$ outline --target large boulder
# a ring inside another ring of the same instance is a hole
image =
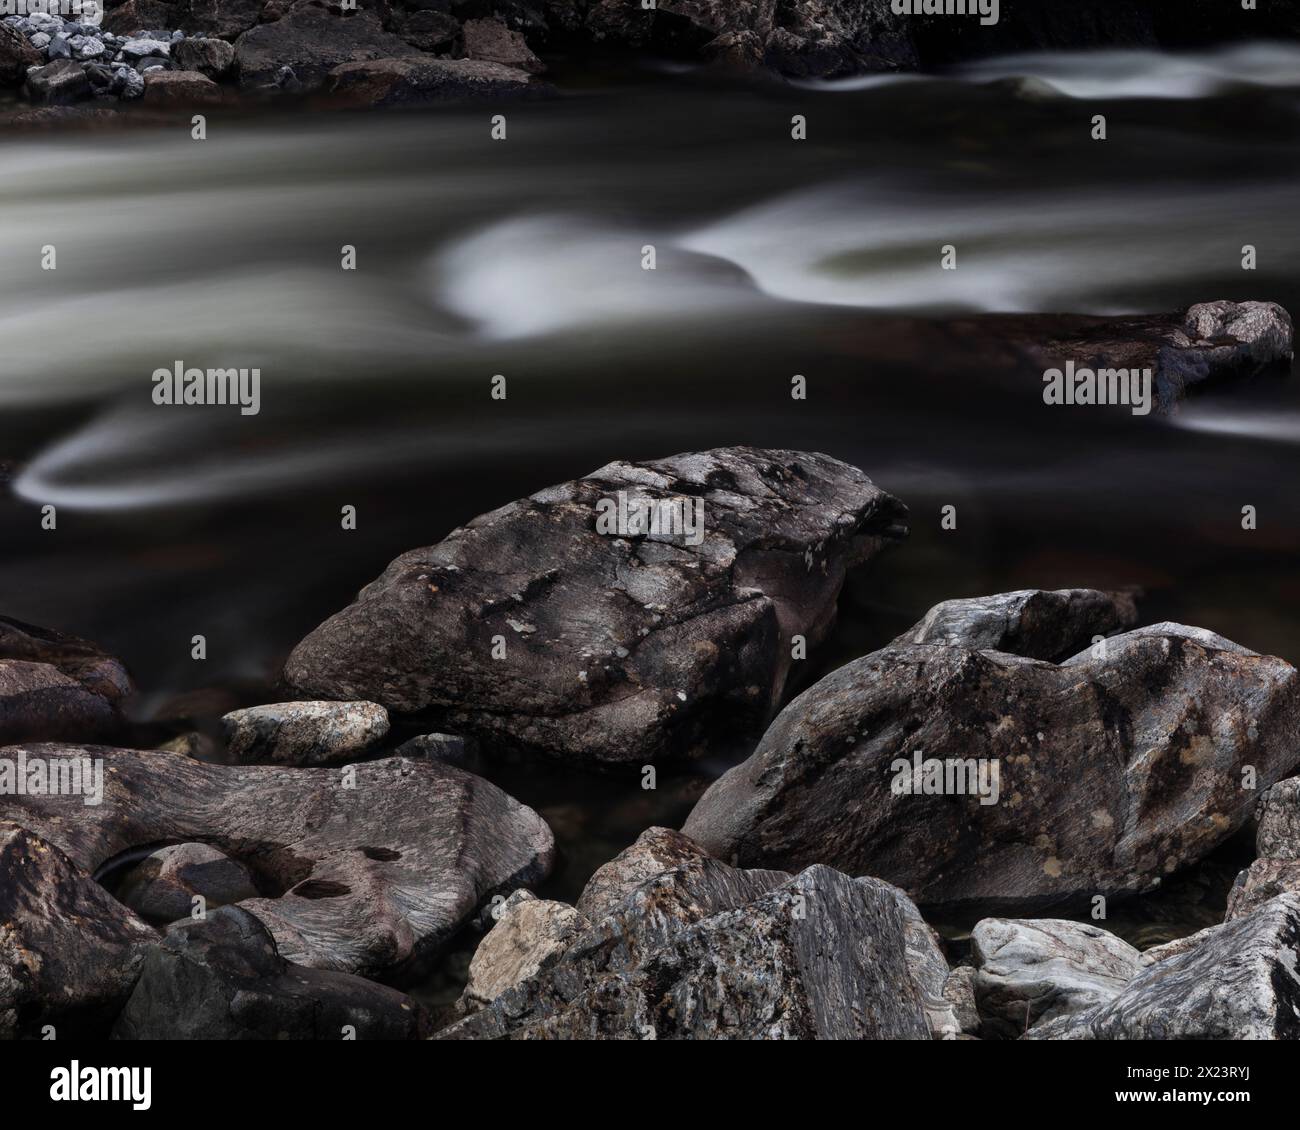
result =
[[[1133,595],[1085,589],[1052,590],[1026,590],[984,597],[949,600],[934,606],[919,623],[894,641],[892,646],[902,647],[914,644],[937,644],[1003,652],[1056,662],[1072,657],[1096,639],[1136,625],[1137,611]]]
[[[230,758],[239,763],[271,762],[292,765],[324,765],[357,759],[383,739],[389,731],[388,712],[378,704],[366,702],[291,702],[247,708],[228,713],[221,719]]]
[[[13,822],[0,820],[0,1039],[42,1038],[46,1025],[53,1026],[55,1037],[102,1036],[133,987],[146,951],[158,941],[155,931],[112,897],[52,843]]]
[[[976,971],[973,983],[976,1004],[982,1020],[981,1034],[987,1037],[1016,1038],[1035,1024],[1089,1009],[1116,997],[1142,968],[1140,952],[1103,929],[1088,924],[1056,919],[1021,920],[985,919],[978,923],[970,935]]]
[[[639,888],[617,912],[587,933],[559,960],[442,1034],[443,1038],[806,1039],[926,1039],[930,1036],[920,990],[907,966],[905,926],[897,890],[872,879],[853,880],[827,868],[816,867],[750,898],[732,886],[733,907],[701,906],[702,916],[684,921],[674,913],[697,903],[699,893],[674,897],[672,872]],[[675,912],[660,920],[654,914],[666,902]]]
[[[420,1038],[430,1025],[422,1007],[403,993],[350,974],[291,965],[279,955],[273,938],[255,916],[236,906],[218,910],[203,921],[177,924],[146,955],[137,983],[113,1030],[113,1038],[159,1040],[197,1039],[308,1040],[379,1039],[395,1040]]]
[[[184,11],[183,24],[166,24],[157,26],[182,26],[190,33],[198,37],[213,37],[223,40],[233,39],[242,33],[256,27],[266,6],[266,0],[182,0]],[[205,67],[197,66],[192,68],[208,73]]]
[[[1187,946],[1146,966],[1116,997],[1096,1007],[1033,1027],[1027,1035],[1030,1039],[1219,1040],[1300,1040],[1300,894],[1285,894],[1266,903],[1252,913],[1196,935]]]
[[[1293,771],[1300,752],[1293,739],[1300,721],[1300,678],[1288,662],[1260,655],[1200,629],[1162,623],[1104,641],[1059,665],[998,652],[934,645],[891,647],[846,665],[794,700],[774,722],[749,760],[729,771],[699,801],[682,830],[717,856],[740,865],[796,869],[817,862],[895,882],[923,906],[963,913],[997,914],[1085,904],[1095,895],[1118,896],[1151,890],[1167,874],[1201,858],[1245,823],[1254,807],[1255,792]]]
[[[72,756],[102,759],[105,785],[102,803],[84,807],[80,798],[55,795],[0,795],[0,817],[16,820],[62,849],[84,873],[91,873],[140,847],[175,841],[205,841],[250,869],[263,891],[283,892],[238,903],[266,925],[286,961],[364,974],[408,972],[436,954],[468,918],[494,894],[538,881],[550,870],[554,848],[551,833],[541,818],[483,779],[437,762],[390,758],[335,770],[211,765],[172,754],[97,747],[36,745],[5,749],[1,756],[51,759]]]
[[[236,39],[235,48],[241,83],[256,87],[271,84],[282,67],[290,67],[299,82],[308,87],[319,86],[331,70],[344,63],[389,58],[422,57],[421,52],[403,39],[384,30],[378,16],[371,11],[358,11],[345,18],[318,6],[304,6],[293,10],[282,19],[250,28]]]
[[[217,83],[200,72],[154,68],[146,71],[144,75],[144,100],[153,105],[187,106],[219,102],[224,94]]]
[[[284,680],[303,697],[365,698],[402,713],[423,713],[452,732],[579,762],[614,763],[702,753],[719,734],[737,742],[760,731],[782,693],[796,635],[813,647],[829,632],[845,573],[900,535],[904,508],[859,471],[824,455],[729,448],[642,463],[619,462],[480,516],[436,545],[402,554],[349,605],[296,646],[285,667]],[[637,523],[651,514],[657,520],[648,531]]]
[[[509,28],[499,18],[468,19],[463,26],[463,47],[467,58],[497,63],[530,73],[540,73],[545,69],[544,65],[528,46],[522,34]]]
[[[89,97],[91,93],[90,82],[83,65],[69,58],[60,58],[27,72],[25,90],[32,101],[54,105],[65,105]]]

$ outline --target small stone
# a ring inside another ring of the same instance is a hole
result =
[[[365,753],[388,734],[389,721],[386,709],[376,703],[317,701],[274,704],[233,711],[222,718],[230,756],[237,762],[247,764],[262,762],[296,765],[317,765],[337,763]]]

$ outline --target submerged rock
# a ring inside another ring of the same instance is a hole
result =
[[[130,993],[147,950],[158,941],[154,930],[114,899],[51,842],[11,821],[0,820],[0,1038],[42,1038],[45,1025],[53,1025],[56,1038],[101,1035]]]
[[[0,795],[0,818],[15,819],[63,850],[83,872],[91,873],[130,850],[160,842],[202,840],[251,869],[262,889],[284,892],[277,897],[250,898],[239,903],[268,928],[282,957],[299,964],[366,974],[404,971],[435,955],[471,915],[497,892],[536,882],[550,870],[554,848],[550,831],[540,817],[486,781],[437,762],[393,758],[335,769],[213,765],[166,753],[95,747],[36,745],[4,750],[5,756],[102,758],[105,767],[103,803],[84,807],[80,797]]]
[[[304,697],[366,698],[399,712],[428,714],[438,724],[497,743],[580,762],[638,762],[704,752],[706,742],[722,734],[734,742],[761,730],[785,684],[795,635],[814,646],[829,632],[845,573],[900,535],[905,508],[855,469],[820,454],[730,448],[642,463],[613,463],[580,480],[558,485],[473,520],[438,544],[401,555],[345,609],[321,625],[295,648],[285,667],[285,681]],[[662,513],[677,515],[644,533],[629,514]]]
[[[245,867],[208,844],[184,843],[158,849],[132,868],[117,890],[119,900],[149,921],[166,924],[190,917],[196,905],[196,898],[201,898],[203,908],[208,909],[257,897],[259,893],[251,876]]]
[[[273,937],[253,914],[237,907],[227,907],[209,915],[206,921],[176,924],[145,957],[138,981],[112,1032],[115,1039],[399,1040],[420,1038],[429,1026],[423,1008],[403,993],[350,974],[292,965],[279,956]]]
[[[985,597],[950,600],[934,606],[918,624],[892,642],[893,648],[917,644],[960,646],[975,650],[991,650],[1056,662],[1072,657],[1100,636],[1104,637],[1135,625],[1138,616],[1133,595],[1085,589],[1052,590],[1025,590]]]
[[[1029,1039],[1175,1040],[1180,1039],[1247,1040],[1300,1039],[1300,894],[1285,894],[1266,903],[1250,914],[1197,934],[1188,946],[1147,966],[1112,1001],[1030,1029]]]
[[[269,762],[290,765],[325,765],[355,759],[379,743],[389,732],[388,712],[376,703],[316,701],[273,704],[243,709],[228,713],[221,718],[229,755],[237,762],[246,764]]]
[[[1248,820],[1256,794],[1243,787],[1243,768],[1251,765],[1262,788],[1293,771],[1300,752],[1293,739],[1300,721],[1300,677],[1281,659],[1261,656],[1203,630],[1163,623],[1115,637],[1058,665],[997,652],[925,645],[886,649],[846,665],[794,700],[773,723],[752,757],[717,780],[692,811],[682,831],[719,857],[739,864],[792,870],[817,862],[895,882],[924,907],[994,914],[1085,903],[1093,897],[1150,891],[1165,875],[1204,856]]]
[[[1037,1023],[1076,1013],[1115,998],[1142,968],[1140,952],[1105,930],[1088,924],[1056,919],[1025,920],[986,919],[978,923],[970,935],[976,970],[972,984],[981,1022],[981,1035],[1015,1039]]]

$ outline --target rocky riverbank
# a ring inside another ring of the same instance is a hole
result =
[[[828,635],[842,584],[904,538],[907,508],[856,468],[822,454],[728,447],[606,467],[478,517],[433,547],[410,551],[297,647],[283,673],[292,700],[228,712],[214,729],[146,750],[129,709],[133,687],[122,665],[90,642],[5,619],[0,635],[0,1035],[29,1038],[45,1030],[122,1038],[262,1037],[455,1038],[1296,1038],[1300,921],[1300,676],[1291,665],[1196,625],[1146,624],[1133,592],[1030,590],[941,603],[888,646],[837,669],[788,702],[784,687]],[[531,894],[555,864],[555,838],[545,819],[492,782],[501,757],[541,758],[579,773],[631,767],[635,790],[657,788],[656,768],[726,750],[750,754],[703,795],[680,832],[654,827],[593,873],[573,905]],[[1253,834],[1258,856],[1233,887],[1222,924],[1141,952],[1107,929],[1111,913],[1197,865],[1232,837]],[[455,1007],[430,1009],[412,988],[483,929]],[[932,926],[956,911],[978,920],[967,937],[941,937]]]
[[[1006,6],[992,25],[967,16],[897,14],[889,0],[739,4],[715,0],[663,0],[648,10],[636,0],[181,0],[127,0],[110,6],[101,24],[39,13],[6,17],[0,32],[0,85],[14,88],[35,105],[113,108],[138,101],[161,108],[209,105],[284,95],[314,95],[328,105],[397,106],[452,99],[530,95],[548,92],[548,59],[570,69],[599,58],[621,68],[667,59],[781,81],[915,70],[1006,52],[1103,46],[1188,47],[1300,34],[1300,3],[1278,0],[1255,12],[1234,11],[1234,6],[1183,0],[1144,0],[1117,16],[1102,0],[1064,5]]]

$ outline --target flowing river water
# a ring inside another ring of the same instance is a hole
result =
[[[141,687],[141,719],[199,691],[237,702],[265,701],[287,649],[405,549],[434,542],[476,514],[608,462],[736,443],[823,451],[858,466],[912,507],[912,536],[849,585],[837,635],[804,680],[884,643],[940,600],[1028,587],[1142,587],[1144,621],[1181,620],[1300,663],[1299,404],[1295,380],[1263,380],[1194,399],[1170,419],[1043,406],[1040,383],[954,378],[940,333],[919,356],[879,347],[900,313],[939,320],[981,312],[1142,313],[1220,298],[1272,300],[1300,313],[1300,49],[1260,43],[1197,59],[1128,52],[999,60],[944,75],[753,89],[716,85],[702,74],[645,73],[571,83],[557,99],[378,116],[214,118],[202,143],[184,126],[0,141],[0,459],[11,465],[0,517],[5,613],[95,639],[127,660]],[[633,775],[591,778],[546,765],[494,765],[489,775],[552,822],[563,856],[550,889],[571,898],[590,872],[652,823],[678,824],[725,758],[664,773],[652,794]],[[1217,921],[1238,848],[1109,923],[1145,945]],[[175,365],[261,368],[261,412],[155,406],[151,373]],[[508,140],[491,139],[489,116],[506,112]],[[958,270],[939,270],[941,245],[958,247]],[[790,400],[791,375],[808,377],[808,400]],[[958,529],[939,529],[943,505],[958,507]],[[793,114],[807,117],[808,140],[791,140]],[[207,636],[207,660],[189,658],[194,634]],[[1093,114],[1107,116],[1107,140],[1091,139]],[[341,529],[342,506],[357,507],[358,529]],[[507,400],[490,397],[493,375],[507,376]],[[340,269],[342,246],[356,247],[357,270]],[[41,270],[42,246],[55,245],[57,270]],[[1244,505],[1257,507],[1258,530],[1241,529]],[[1242,271],[1245,244],[1258,248],[1258,269]],[[57,507],[57,530],[40,528],[45,504]],[[641,270],[644,246],[655,245],[657,270]]]

